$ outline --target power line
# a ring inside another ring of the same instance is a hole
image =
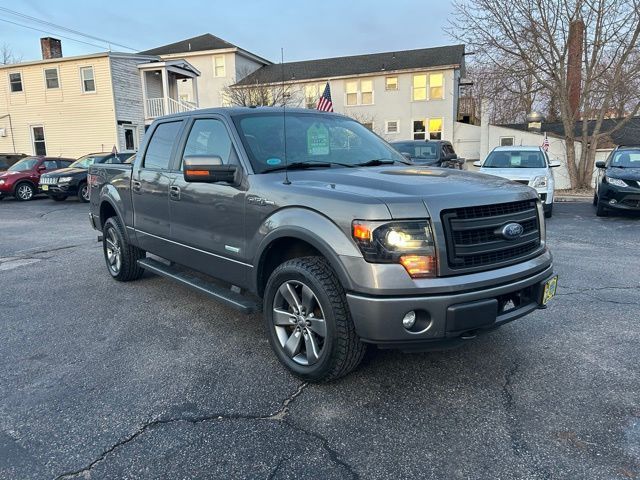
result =
[[[105,45],[99,45],[72,38],[57,34],[52,33],[52,32],[25,25],[15,22],[6,19],[0,18],[0,21],[8,23],[37,31],[51,35],[55,35],[68,40],[77,42],[96,47],[103,49]]]
[[[5,7],[0,7],[0,11],[3,11],[12,15],[18,16],[30,21],[35,22],[64,31],[83,37],[121,47],[133,51],[137,51],[137,49],[102,38],[91,35],[57,24],[9,9]]]

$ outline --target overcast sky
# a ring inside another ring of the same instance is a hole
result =
[[[211,33],[256,54],[276,62],[280,60],[280,47],[285,48],[285,61],[289,61],[428,47],[456,43],[442,31],[451,12],[450,2],[414,1],[407,0],[367,1],[333,0],[315,1],[255,0],[221,1],[217,0],[125,1],[118,0],[95,2],[80,0],[51,1],[47,0],[21,0],[0,6],[75,30],[141,50],[147,49],[206,33]],[[0,21],[0,43],[7,43],[24,61],[40,59],[39,38],[43,36],[74,36],[68,33],[21,18],[0,10],[0,20],[7,20],[47,31],[41,32]],[[61,37],[64,56],[92,53],[109,49],[103,42],[102,47],[82,44]],[[94,40],[78,37],[82,41],[101,44]],[[113,45],[112,50],[128,51]]]

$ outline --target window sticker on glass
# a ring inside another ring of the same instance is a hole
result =
[[[512,166],[518,166],[518,168],[521,164],[521,157],[519,156],[513,155],[511,158],[511,162]]]
[[[281,163],[281,159],[279,158],[270,158],[266,160],[266,163],[271,166],[279,165]]]
[[[309,155],[330,155],[330,148],[329,131],[324,125],[315,123],[307,130],[307,151]]]

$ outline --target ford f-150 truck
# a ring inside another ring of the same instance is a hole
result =
[[[497,177],[411,164],[388,144],[354,120],[343,116],[310,110],[267,108],[202,109],[156,119],[149,129],[133,165],[92,165],[89,170],[91,225],[100,231],[107,270],[119,282],[139,279],[145,270],[163,275],[246,312],[262,309],[267,335],[278,359],[295,374],[309,381],[327,381],[347,374],[359,364],[368,344],[404,350],[438,348],[463,342],[543,307],[554,294],[557,282],[545,236],[545,223],[541,203],[532,189]]]

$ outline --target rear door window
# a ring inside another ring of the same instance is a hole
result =
[[[182,125],[182,121],[176,121],[159,124],[153,133],[146,151],[143,162],[143,168],[149,169],[168,170],[174,149],[179,137]]]
[[[56,161],[54,160],[45,160],[42,165],[44,165],[46,170],[54,170],[58,168],[58,165]]]

